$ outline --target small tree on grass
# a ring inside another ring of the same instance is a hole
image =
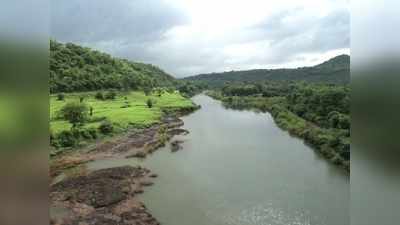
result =
[[[59,93],[58,95],[57,93],[57,100],[59,101],[63,101],[65,99],[65,95],[63,93]]]
[[[110,91],[106,93],[104,97],[106,98],[104,99],[113,100],[115,99],[117,94],[116,93],[115,91]]]
[[[95,96],[96,99],[100,100],[104,100],[104,96],[103,92],[97,92]]]
[[[105,135],[108,134],[112,133],[114,129],[113,125],[110,121],[106,120],[102,122],[99,127],[99,131],[103,134]]]
[[[153,106],[153,101],[150,99],[148,99],[146,103],[148,107],[148,108],[152,108]]]
[[[74,128],[81,125],[86,121],[88,114],[88,107],[83,103],[74,102],[70,102],[65,105],[61,110],[61,114],[64,119],[68,121],[72,124]]]
[[[144,87],[143,92],[144,90],[145,95],[148,96],[151,94],[152,89],[149,87]]]

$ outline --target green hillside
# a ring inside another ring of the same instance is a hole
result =
[[[113,57],[107,54],[74,44],[70,43],[65,44],[50,40],[50,93],[65,92],[74,92],[91,91],[103,89],[141,89],[146,87],[167,86],[171,86],[175,84],[176,80],[170,75],[155,66],[147,64],[139,63]]]
[[[233,71],[220,73],[202,74],[185,78],[183,80],[201,82],[208,85],[210,87],[222,87],[227,82],[247,82],[270,81],[303,81],[319,83],[349,84],[350,80],[350,55],[339,55],[321,64],[311,67],[305,67],[293,69],[260,69],[241,71]]]

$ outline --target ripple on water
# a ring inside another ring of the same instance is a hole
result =
[[[299,210],[295,211],[290,211],[274,207],[271,203],[266,205],[259,205],[241,210],[237,213],[233,214],[232,213],[216,215],[211,215],[214,213],[210,212],[207,215],[218,219],[218,224],[231,225],[323,225],[327,224],[319,218],[313,217],[308,212]]]

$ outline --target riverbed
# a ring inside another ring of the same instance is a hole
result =
[[[141,164],[159,175],[155,181],[155,185],[147,189],[141,198],[154,217],[164,225],[345,225],[349,224],[349,175],[344,170],[329,163],[315,152],[301,140],[291,136],[286,132],[278,128],[269,114],[250,111],[241,111],[224,108],[220,102],[204,95],[197,95],[192,100],[203,107],[194,113],[182,118],[185,124],[183,128],[190,131],[189,135],[177,136],[172,140],[183,140],[182,149],[172,154],[168,145],[143,160],[133,159],[126,159],[122,161],[97,161],[88,165],[91,170],[124,164],[129,165]]]

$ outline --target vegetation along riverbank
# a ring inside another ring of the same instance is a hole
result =
[[[278,126],[285,130],[287,130],[290,134],[301,138],[318,152],[335,164],[342,166],[348,171],[350,170],[350,118],[349,111],[350,107],[349,90],[348,86],[327,84],[312,84],[301,82],[264,82],[266,83],[249,84],[231,84],[224,86],[221,90],[207,91],[208,95],[223,102],[224,106],[236,109],[254,109],[270,112]]]
[[[157,175],[146,168],[127,166],[113,167],[94,170],[86,168],[89,162],[100,160],[117,160],[133,158],[143,158],[165,145],[174,135],[187,134],[186,130],[179,128],[184,122],[178,118],[199,108],[187,97],[195,94],[196,88],[185,82],[177,80],[156,66],[115,58],[109,55],[70,43],[64,44],[50,40],[50,147],[50,174],[51,224],[67,225],[80,223],[91,224],[159,224],[137,197],[148,186],[152,185]],[[171,151],[176,151],[176,144],[171,144]]]

